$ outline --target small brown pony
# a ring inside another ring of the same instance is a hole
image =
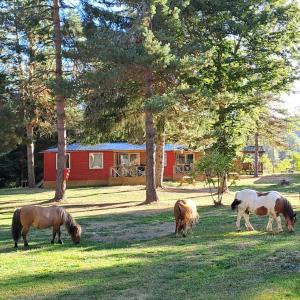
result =
[[[53,227],[53,237],[51,241],[53,245],[55,238],[56,234],[58,234],[58,243],[62,244],[60,227],[63,223],[66,228],[74,243],[77,244],[80,242],[81,234],[81,227],[71,216],[64,208],[57,206],[44,207],[38,206],[26,206],[20,209],[16,209],[13,215],[12,224],[12,236],[15,243],[15,248],[18,247],[18,242],[22,234],[24,242],[24,246],[28,246],[28,242],[26,237],[29,230],[31,226],[40,229],[48,228],[49,227]]]
[[[182,232],[185,237],[189,228],[190,229],[198,222],[199,216],[198,214],[196,205],[194,201],[190,199],[186,199],[188,200],[179,200],[175,203],[174,208],[174,213],[176,225],[175,232],[176,236],[177,236]]]

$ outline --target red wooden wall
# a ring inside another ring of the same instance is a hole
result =
[[[114,164],[114,157],[113,152],[109,151],[103,151],[103,165],[103,169],[89,169],[89,152],[85,151],[70,152],[70,164],[71,166],[68,180],[107,180],[109,176],[110,169]],[[44,154],[44,181],[55,181],[56,177],[56,153],[49,152]],[[91,153],[97,153],[96,151]]]
[[[75,151],[70,153],[70,161],[71,167],[68,181],[69,180],[108,180],[110,169],[110,167],[114,166],[114,152],[110,151],[98,151],[103,154],[103,169],[89,169],[89,151]],[[56,153],[50,152],[44,152],[44,181],[55,181],[56,177]],[[164,176],[171,178],[173,177],[173,168],[175,164],[176,160],[176,155],[174,151],[166,151],[167,155],[167,164],[164,170]],[[146,163],[146,152],[140,152],[141,165]],[[195,157],[196,161],[200,158],[200,154],[196,152]]]
[[[168,177],[172,177],[173,175],[173,168],[175,164],[176,158],[175,152],[173,151],[166,151],[167,157],[167,164],[164,169],[164,176]]]

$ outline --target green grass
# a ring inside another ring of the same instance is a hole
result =
[[[185,186],[178,190],[173,182],[168,189],[159,192],[161,203],[148,206],[137,206],[144,198],[144,187],[96,187],[68,189],[68,200],[62,203],[83,227],[82,243],[78,246],[73,245],[63,229],[64,245],[50,245],[51,229],[31,230],[29,237],[30,249],[24,249],[21,243],[18,250],[14,250],[10,235],[10,226],[12,214],[15,208],[28,204],[43,204],[53,196],[53,191],[16,189],[0,190],[0,299],[171,299],[300,299],[300,238],[299,229],[294,233],[270,234],[265,231],[267,217],[250,216],[250,220],[257,231],[236,233],[234,226],[237,213],[230,210],[229,205],[233,198],[233,193],[225,196],[224,206],[216,208],[212,206],[210,196],[201,190],[197,191],[190,186]],[[200,216],[200,222],[191,234],[184,238],[175,238],[172,210],[175,200],[183,198],[193,198],[197,203]],[[300,175],[292,175],[292,186],[282,187],[277,185],[278,178],[244,179],[231,188],[233,192],[245,187],[254,188],[258,190],[279,190],[289,198],[298,212],[300,207],[299,195],[300,187]],[[196,188],[204,188],[200,182]]]

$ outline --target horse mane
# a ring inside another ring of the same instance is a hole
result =
[[[62,211],[60,211],[63,222],[68,232],[71,236],[74,234],[74,227],[78,226],[76,222],[72,217],[65,209],[61,207],[60,210]]]
[[[294,212],[291,204],[287,199],[282,197],[283,206],[284,210],[283,213],[286,217],[287,216],[293,220],[294,216]]]

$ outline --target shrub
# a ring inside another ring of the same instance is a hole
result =
[[[228,173],[234,168],[233,163],[231,157],[228,156],[215,150],[210,153],[205,155],[196,165],[197,172],[205,173],[206,177],[206,181],[209,186],[211,196],[215,205],[220,205],[222,201],[223,194],[227,189],[227,181]],[[216,197],[214,196],[214,192],[211,188],[216,188],[217,190]]]

